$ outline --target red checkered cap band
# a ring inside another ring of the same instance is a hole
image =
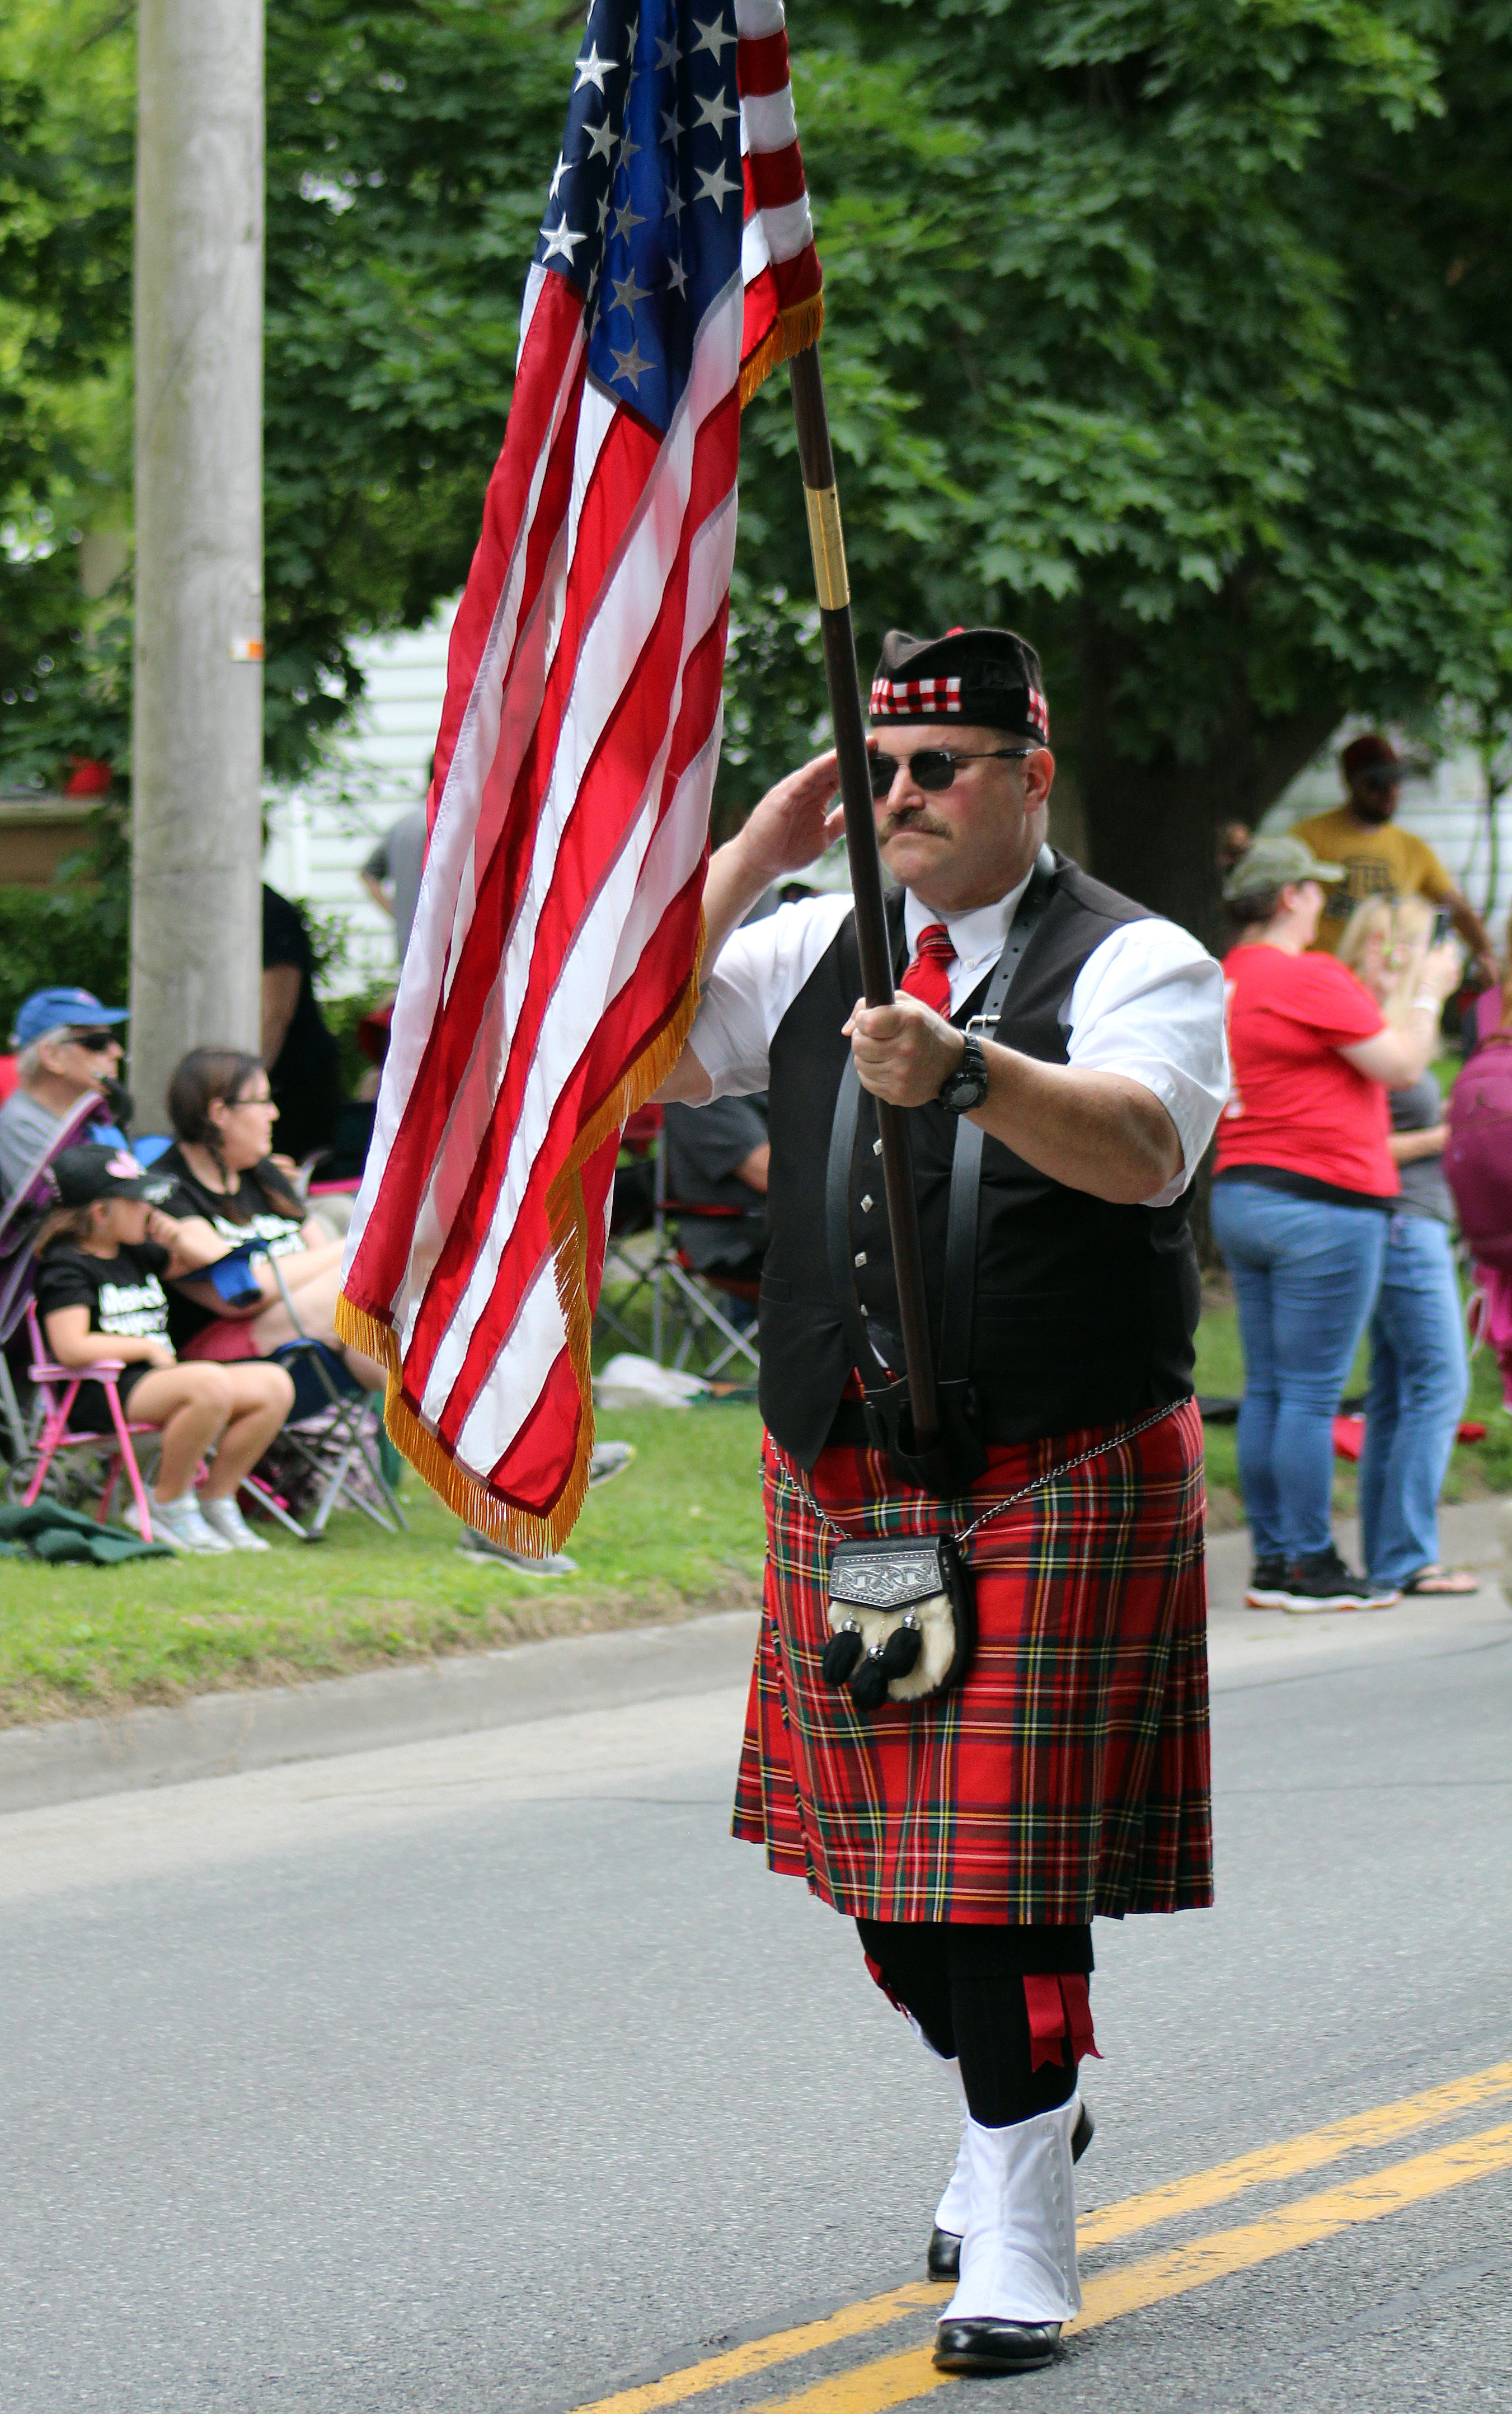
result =
[[[907,717],[910,707],[924,704],[938,711],[958,713],[962,710],[960,676],[931,678],[909,680],[890,680],[880,677],[873,680],[869,708],[874,716]]]
[[[1044,739],[1048,735],[1048,709],[1045,697],[1039,690],[1031,686],[1028,690],[1027,717],[1039,736]]]

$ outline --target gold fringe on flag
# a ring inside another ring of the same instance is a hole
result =
[[[397,1341],[391,1326],[339,1293],[334,1309],[337,1336],[386,1368],[384,1427],[395,1444],[434,1492],[470,1527],[526,1557],[543,1557],[560,1550],[575,1526],[586,1497],[594,1430],[591,1381],[591,1305],[588,1297],[586,1214],[581,1168],[655,1091],[681,1054],[697,1010],[706,926],[701,913],[695,964],[666,1022],[580,1132],[569,1156],[547,1192],[546,1210],[552,1238],[555,1276],[581,1409],[573,1465],[561,1493],[545,1516],[502,1499],[457,1464],[451,1452],[404,1398]]]
[[[774,368],[817,341],[824,322],[824,303],[822,291],[783,311],[740,374],[740,404],[742,410]]]

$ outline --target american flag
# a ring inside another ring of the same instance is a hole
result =
[[[370,1152],[349,1241],[337,1329],[389,1367],[386,1423],[398,1446],[458,1512],[511,1546],[539,1554],[561,1544],[583,1500],[592,1436],[590,1350],[620,1131],[679,1053],[696,1008],[710,800],[718,754],[741,405],[772,365],[816,338],[823,310],[778,0],[599,0],[590,8],[523,306],[516,384],[476,554],[453,631],[425,877],[397,1004]]]

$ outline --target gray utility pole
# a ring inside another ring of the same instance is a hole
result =
[[[162,1128],[164,1091],[174,1064],[189,1047],[215,1041],[257,1050],[260,1036],[262,579],[262,339],[263,265],[263,0],[141,0],[135,273],[135,471],[136,601],[130,1075],[141,1129]]]

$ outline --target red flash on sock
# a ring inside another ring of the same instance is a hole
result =
[[[1069,2035],[1072,2065],[1087,2055],[1101,2059],[1095,2041],[1086,1976],[1081,1974],[1025,1974],[1023,1981],[1031,2039],[1031,2072],[1046,2063],[1065,2064],[1063,2042]]]

